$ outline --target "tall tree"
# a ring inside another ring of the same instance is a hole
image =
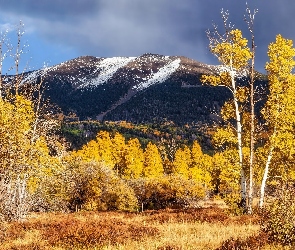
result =
[[[162,161],[161,156],[157,147],[157,146],[150,142],[149,142],[145,150],[144,155],[144,161],[143,174],[144,176],[149,178],[152,177],[159,177],[163,175],[164,171],[163,165]]]
[[[116,132],[112,139],[112,152],[115,165],[114,168],[116,171],[117,175],[122,175],[122,173],[124,165],[124,153],[126,149],[126,145],[125,138],[124,136],[117,132]]]
[[[180,148],[176,151],[173,163],[173,171],[172,169],[173,174],[180,175],[188,179],[190,176],[190,170],[189,170],[191,163],[191,151],[186,145],[184,148]]]
[[[258,11],[259,10],[255,9],[252,14],[251,11],[247,5],[246,11],[245,20],[248,26],[248,30],[250,31],[251,37],[251,46],[252,54],[251,52],[250,74],[250,78],[249,82],[250,88],[250,146],[249,169],[249,181],[248,204],[248,213],[252,215],[253,197],[253,185],[254,167],[255,147],[255,130],[256,126],[255,121],[255,85],[254,87],[255,81],[254,76],[255,72],[254,68],[255,62],[255,53],[256,49],[254,31],[254,20],[255,16]]]
[[[191,178],[198,182],[198,183],[202,183],[206,188],[211,185],[210,184],[212,179],[210,173],[213,168],[212,167],[212,157],[203,153],[201,147],[197,141],[194,141],[191,151],[191,158],[190,173]]]
[[[294,61],[295,51],[292,40],[285,39],[281,35],[277,35],[275,42],[270,44],[268,50],[269,62],[266,63],[266,69],[268,73],[269,87],[269,91],[268,98],[262,113],[265,120],[269,136],[266,146],[268,150],[261,187],[259,206],[263,207],[266,183],[268,178],[269,170],[272,165],[273,157],[275,152],[288,150],[288,154],[293,151],[295,138],[294,136],[295,116],[295,77],[292,72],[295,65],[295,59]]]
[[[237,148],[239,156],[239,161],[241,180],[241,205],[246,211],[247,191],[245,169],[243,163],[243,150],[242,127],[242,105],[246,99],[247,88],[243,86],[239,85],[238,78],[244,72],[248,65],[248,63],[251,58],[252,54],[247,44],[248,43],[247,39],[242,36],[242,32],[240,30],[232,28],[228,21],[229,13],[222,11],[222,16],[226,33],[222,36],[218,31],[216,26],[213,32],[208,31],[209,45],[211,52],[216,56],[223,66],[217,76],[212,75],[208,76],[204,75],[202,78],[202,82],[216,86],[225,86],[231,91],[233,98],[232,97],[233,109],[231,108],[231,104],[229,102],[227,105],[229,109],[224,109],[224,116],[235,119],[235,131],[231,130],[234,132],[237,139]],[[229,114],[227,110],[230,110]]]
[[[30,208],[29,191],[35,190],[34,185],[40,181],[35,181],[42,178],[46,175],[52,174],[54,168],[60,165],[60,159],[51,156],[47,141],[46,135],[49,131],[47,125],[53,116],[47,116],[46,121],[39,130],[36,125],[39,114],[36,111],[36,103],[32,99],[20,94],[18,89],[22,79],[18,73],[20,60],[23,50],[21,40],[23,34],[23,25],[20,21],[17,31],[17,39],[16,50],[13,52],[13,46],[9,44],[7,37],[7,33],[0,34],[0,167],[0,214],[7,219],[22,219],[26,214]],[[16,75],[13,81],[15,91],[8,91],[8,87],[4,86],[7,92],[3,93],[4,87],[3,85],[2,72],[3,63],[7,56],[11,56],[14,60]],[[40,108],[39,104],[37,100],[37,104]]]
[[[105,131],[101,131],[97,134],[96,139],[98,148],[98,152],[100,160],[104,165],[110,168],[114,168],[115,163],[114,158],[112,153],[113,147],[111,138],[109,132]]]
[[[4,98],[0,98],[0,177],[0,213],[7,219],[22,219],[26,214],[31,206],[28,191],[32,188],[33,180],[39,179],[43,176],[51,173],[57,162],[50,155],[46,142],[41,135],[35,140],[31,140],[33,133],[33,124],[35,117],[32,102],[20,95],[16,95],[7,100]]]
[[[134,179],[138,178],[142,176],[144,158],[143,151],[141,147],[141,145],[138,139],[136,138],[134,139],[130,139],[127,143],[124,155],[124,162],[123,177],[127,179]]]

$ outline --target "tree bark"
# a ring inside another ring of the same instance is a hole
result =
[[[232,84],[232,88],[234,97],[235,112],[236,118],[236,126],[238,143],[239,163],[241,174],[241,183],[240,181],[241,189],[241,200],[240,204],[242,208],[246,211],[247,207],[247,186],[246,182],[245,173],[243,166],[243,162],[242,141],[242,131],[241,116],[239,108],[239,104],[238,100],[236,96],[236,90],[235,73],[234,69],[231,67],[230,71],[230,75]]]
[[[263,208],[264,202],[265,191],[266,183],[268,176],[269,168],[273,154],[274,147],[271,147],[268,155],[265,167],[262,181],[261,186],[260,196],[259,205],[260,208]]]
[[[248,213],[252,215],[253,197],[253,170],[255,151],[254,153],[255,141],[255,113],[254,92],[254,69],[255,49],[254,38],[252,35],[252,59],[251,66],[250,93],[250,105],[251,111],[250,132],[250,150],[249,171],[249,183],[248,204]]]

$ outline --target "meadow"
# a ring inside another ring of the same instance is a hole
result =
[[[187,209],[148,210],[141,212],[122,212],[118,211],[96,212],[54,213],[31,213],[25,220],[18,222],[2,222],[0,236],[1,249],[5,250],[44,249],[60,250],[65,249],[88,249],[117,250],[121,249],[136,250],[165,250],[214,249],[218,250],[233,249],[292,249],[285,246],[275,245],[268,243],[267,234],[260,231],[261,218],[257,215],[247,215],[233,216],[229,214],[222,203],[218,201],[213,203],[203,203],[201,208]]]

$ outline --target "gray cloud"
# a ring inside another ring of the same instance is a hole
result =
[[[33,17],[42,18],[50,20],[55,19],[65,20],[68,19],[70,20],[81,17],[85,15],[90,15],[94,13],[99,5],[97,0],[77,0],[73,1],[67,0],[51,0],[53,1],[41,0],[36,1],[34,0],[0,0],[1,11],[8,12],[15,14],[28,15],[26,16]]]
[[[208,51],[208,41],[206,37],[205,30],[212,27],[212,22],[221,25],[220,8],[228,9],[230,13],[230,20],[247,35],[247,29],[243,17],[246,5],[244,1],[225,0],[221,1],[211,0],[96,0],[77,0],[73,1],[67,0],[0,0],[0,12],[3,24],[16,23],[20,18],[25,22],[28,32],[35,32],[40,38],[51,43],[75,49],[80,55],[109,56],[136,56],[148,52],[169,55],[184,55],[206,63],[216,63],[215,59]],[[259,70],[263,69],[264,64],[267,59],[266,53],[268,44],[275,39],[275,35],[279,33],[288,38],[295,39],[295,33],[291,30],[295,23],[294,13],[295,9],[295,2],[290,0],[279,1],[275,0],[247,0],[251,9],[258,8],[258,13],[255,22],[255,32],[257,47],[257,66]]]

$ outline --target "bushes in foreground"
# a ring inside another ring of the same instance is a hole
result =
[[[286,189],[284,188],[276,194],[277,198],[268,205],[265,210],[264,215],[262,226],[263,232],[267,233],[269,241],[279,243],[283,245],[294,246],[295,244],[295,210],[294,197],[295,191],[293,187],[287,187]]]
[[[133,189],[138,199],[139,204],[141,205],[141,209],[155,209],[172,208],[176,208],[195,207],[198,201],[205,196],[205,191],[204,187],[192,179],[189,180],[179,175],[171,175],[169,176],[164,176],[160,178],[146,179],[135,179],[130,181],[129,183]]]
[[[35,203],[34,210],[39,212],[41,207],[46,211],[77,211],[81,210],[92,211],[120,210],[123,211],[135,211],[151,209],[178,208],[196,207],[198,201],[205,196],[205,188],[194,180],[185,178],[179,175],[171,175],[155,178],[124,179],[119,177],[115,171],[105,166],[101,163],[85,163],[77,162],[68,165],[66,169],[53,178],[48,178],[48,180],[42,184],[34,195]]]
[[[0,239],[1,249],[50,249],[59,247],[63,249],[89,249],[93,247],[109,245],[122,244],[127,240],[140,240],[145,237],[152,237],[158,234],[158,229],[152,226],[145,226],[140,222],[126,220],[125,218],[116,218],[116,214],[109,212],[107,217],[98,214],[87,212],[88,213],[70,214],[50,214],[43,217],[21,222],[14,222],[0,229]],[[32,237],[29,241],[26,237]]]
[[[100,210],[111,210],[134,211],[137,209],[137,199],[132,188],[127,185],[127,183],[116,175],[113,170],[101,164],[93,164],[82,164],[69,168],[67,175],[69,179],[64,181],[66,186],[68,181],[72,184],[66,189],[66,195],[69,205],[70,210],[87,210],[91,211]]]
[[[295,189],[289,185],[282,185],[282,189],[275,193],[271,200],[261,212],[260,224],[261,228],[259,234],[248,237],[246,239],[236,238],[231,238],[225,241],[222,245],[218,250],[241,249],[260,249],[265,246],[270,247],[264,249],[294,249],[295,243],[295,208],[294,199]]]

